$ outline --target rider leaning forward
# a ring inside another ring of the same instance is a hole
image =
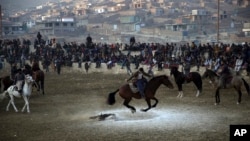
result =
[[[231,73],[227,63],[224,59],[221,63],[223,64],[221,64],[222,68],[220,74],[220,86],[223,86],[221,87],[226,88],[226,78],[228,78],[229,77]]]
[[[149,74],[145,72],[143,68],[139,68],[139,70],[134,73],[128,80],[127,78],[127,82],[130,81],[133,77],[133,82],[135,82],[140,93],[142,98],[145,98],[144,90],[146,85],[147,81],[144,77],[144,76],[149,77],[151,77],[151,75],[149,75]]]

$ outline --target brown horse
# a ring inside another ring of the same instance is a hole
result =
[[[7,76],[1,77],[0,80],[0,91],[2,88],[1,89],[2,85],[3,83],[3,91],[7,90],[12,84],[13,86],[14,81],[11,79],[9,75]]]
[[[238,99],[237,103],[238,105],[241,101],[242,92],[241,91],[241,87],[244,85],[247,91],[248,95],[250,94],[250,89],[248,84],[245,79],[238,75],[233,75],[232,73],[232,76],[229,76],[226,82],[226,88],[224,89],[233,88],[238,92]],[[213,71],[209,69],[206,69],[206,70],[202,76],[202,78],[209,78],[210,82],[213,84],[216,90],[215,97],[215,101],[216,101],[215,105],[219,104],[220,102],[220,89],[224,88],[221,86],[219,78],[221,77],[218,75]]]
[[[33,72],[38,70],[42,70],[40,68],[39,61],[33,61],[31,69]]]
[[[44,84],[45,76],[44,72],[40,69],[39,61],[33,61],[31,69],[32,71],[32,76],[35,81],[35,83],[38,85],[34,85],[37,87],[37,91],[43,90],[42,91],[43,96],[44,94]]]
[[[36,88],[37,86],[37,91],[43,90],[42,91],[43,96],[44,94],[44,84],[45,76],[43,71],[41,70],[36,70],[38,71],[33,71],[32,76],[35,81],[37,85]]]
[[[182,72],[178,71],[178,67],[174,66],[172,67],[171,68],[170,73],[171,77],[173,75],[177,86],[178,88],[179,93],[177,97],[182,98],[183,96],[183,91],[182,86],[183,84],[193,82],[197,88],[196,98],[197,97],[198,97],[202,91],[202,80],[201,75],[197,72],[191,72],[187,75],[184,75]]]
[[[161,84],[163,84],[168,87],[168,88],[173,89],[174,87],[168,76],[164,75],[160,75],[151,79],[146,85],[145,90],[145,99],[147,103],[148,107],[148,108],[140,110],[145,112],[152,108],[157,106],[158,102],[158,100],[159,99],[155,98],[156,89],[157,90]],[[129,103],[132,99],[133,98],[140,99],[141,97],[142,96],[138,93],[140,92],[133,93],[129,85],[130,84],[126,84],[122,86],[114,92],[110,93],[108,97],[108,101],[107,101],[109,105],[113,105],[115,102],[115,95],[119,90],[119,94],[124,100],[123,105],[130,109],[132,113],[136,112],[136,110],[133,106],[129,105]],[[155,100],[155,104],[151,105],[151,99],[154,100]]]

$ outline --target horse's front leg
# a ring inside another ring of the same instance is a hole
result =
[[[23,113],[25,109],[27,106],[27,113],[30,113],[29,104],[28,98],[25,96],[23,96],[23,98],[25,102],[25,103],[22,109],[22,111]]]
[[[132,106],[129,105],[129,103],[131,100],[131,98],[129,99],[124,100],[124,101],[123,105],[130,109],[132,113],[135,113],[136,111],[136,109]]]
[[[216,102],[215,105],[218,105],[220,102],[220,93],[219,92],[220,88],[217,88],[216,91],[215,98]]]
[[[178,85],[178,93],[177,98],[182,98],[183,96],[182,84],[178,84],[177,87]]]
[[[155,100],[155,104],[152,105],[152,108],[155,108],[156,107],[158,103],[158,99],[154,97],[154,98],[151,99]]]
[[[141,111],[146,112],[150,109],[151,109],[151,102],[149,98],[146,98],[146,103],[147,101],[148,108],[144,109],[141,109]]]
[[[9,100],[9,102],[6,107],[6,111],[9,111],[9,107],[11,103],[11,100]]]
[[[241,98],[242,94],[241,90],[237,90],[238,94],[238,100],[237,104],[240,104],[241,102]]]

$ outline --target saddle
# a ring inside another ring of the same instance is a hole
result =
[[[230,83],[232,81],[233,77],[234,76],[230,75],[226,77],[225,80],[226,83]]]
[[[14,91],[18,91],[18,87],[15,85],[13,89]]]
[[[183,74],[184,82],[188,82],[187,83],[193,80],[191,80],[192,78],[192,74],[190,73],[186,75]]]
[[[131,82],[133,83],[129,83],[129,86],[132,92],[135,93],[139,92],[139,91],[135,83]]]

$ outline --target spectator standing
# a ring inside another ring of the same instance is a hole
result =
[[[128,75],[132,75],[132,71],[130,67],[130,62],[128,58],[126,60],[126,67]]]
[[[41,44],[41,42],[42,36],[40,32],[38,32],[37,35],[38,43]]]
[[[60,76],[61,70],[61,60],[58,56],[55,60],[55,64],[58,76],[59,74]]]

